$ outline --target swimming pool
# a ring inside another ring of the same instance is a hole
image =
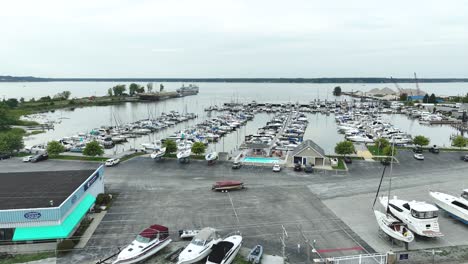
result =
[[[245,162],[256,163],[276,163],[280,160],[278,158],[260,157],[246,157],[241,161]]]

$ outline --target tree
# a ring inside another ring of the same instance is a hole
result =
[[[413,144],[421,146],[424,146],[429,145],[430,141],[429,138],[426,137],[421,135],[417,135],[419,136],[415,136],[413,140]]]
[[[395,156],[397,152],[396,148],[393,147],[389,145],[385,147],[384,147],[382,151],[382,154],[385,156]],[[393,154],[392,152],[393,150]]]
[[[349,141],[344,141],[337,143],[335,147],[335,153],[344,156],[348,154],[353,154],[355,151],[353,143]]]
[[[423,101],[421,102],[425,103],[428,103],[429,101],[429,95],[427,94],[425,94],[424,98],[423,96]]]
[[[390,146],[390,142],[387,139],[383,138],[379,138],[375,140],[375,145],[378,149],[379,154],[382,153],[383,155],[383,150],[385,147]]]
[[[113,89],[111,88],[110,87],[107,91],[107,95],[110,97],[114,96],[113,95]]]
[[[195,154],[199,155],[204,153],[205,151],[205,145],[201,142],[195,142],[192,146],[191,151]]]
[[[152,92],[153,88],[153,83],[149,82],[148,84],[147,82],[147,92],[150,92],[148,93]]]
[[[24,148],[23,136],[22,133],[18,133],[9,132],[1,134],[0,135],[0,152],[5,153],[11,153],[15,151],[19,151],[20,149]]]
[[[4,101],[4,104],[10,108],[15,108],[17,107],[19,103],[17,99],[15,98],[9,98],[8,100]]]
[[[407,101],[408,99],[408,94],[406,93],[401,93],[400,96],[400,101]]]
[[[164,89],[164,85],[162,84],[160,84],[160,91],[161,93]]]
[[[335,96],[340,96],[342,92],[341,88],[340,86],[336,86],[334,89],[333,94]]]
[[[71,92],[69,91],[64,91],[60,93],[56,93],[58,94],[54,95],[54,99],[59,100],[68,100],[71,94]]]
[[[0,106],[0,130],[5,130],[9,129],[13,121],[13,119],[10,114],[10,111],[5,107],[1,105]]]
[[[83,151],[83,154],[87,156],[100,156],[104,154],[104,151],[100,144],[96,141],[92,141],[88,143],[87,143]]]
[[[137,93],[137,91],[139,88],[138,84],[134,83],[131,83],[129,87],[129,95],[132,96],[136,93]]]
[[[175,142],[176,141],[171,140],[167,140],[164,143],[165,148],[166,146],[166,152],[169,153],[173,153],[177,151],[177,146]]]
[[[117,85],[112,88],[114,96],[122,96],[123,94],[126,90],[126,86],[124,85]]]
[[[20,99],[20,103],[24,103],[25,101],[25,100],[22,96]]]
[[[467,143],[468,145],[468,140],[462,136],[460,135],[452,139],[452,146],[461,148],[466,147]]]
[[[57,155],[65,151],[65,149],[63,145],[57,141],[49,141],[47,145],[47,150],[48,154],[53,155]]]
[[[429,96],[428,101],[430,103],[436,103],[437,102],[436,97],[434,93],[433,93]]]

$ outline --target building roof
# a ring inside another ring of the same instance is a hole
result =
[[[294,156],[303,151],[303,150],[307,148],[311,148],[320,154],[320,155],[325,156],[325,151],[319,146],[316,143],[309,139],[308,139],[304,141],[301,144],[295,148],[291,155],[292,156]]]
[[[74,192],[87,178],[93,174],[94,170],[71,170],[69,171],[47,171],[25,172],[20,172],[0,173],[0,210],[13,209],[39,208],[50,207],[50,201],[53,200],[54,207],[58,206]]]

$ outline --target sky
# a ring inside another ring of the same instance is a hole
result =
[[[468,77],[468,2],[461,0],[411,0],[376,1],[372,0],[333,0],[329,1],[303,0],[278,1],[274,0],[168,0],[164,1],[126,0],[16,0],[1,2],[0,15],[0,75],[51,77],[101,77],[222,78],[337,77],[412,77],[415,71],[420,78],[441,77]]]

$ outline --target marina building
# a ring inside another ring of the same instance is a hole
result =
[[[0,240],[3,248],[7,245],[29,244],[35,242],[52,242],[70,237],[79,225],[82,220],[93,206],[96,200],[97,195],[104,192],[104,184],[103,165],[95,170],[44,171],[0,173]]]
[[[327,158],[323,149],[314,142],[309,139],[304,141],[299,145],[295,148],[289,156],[289,163],[297,163],[305,165],[307,164],[311,164],[315,166],[324,166]]]

